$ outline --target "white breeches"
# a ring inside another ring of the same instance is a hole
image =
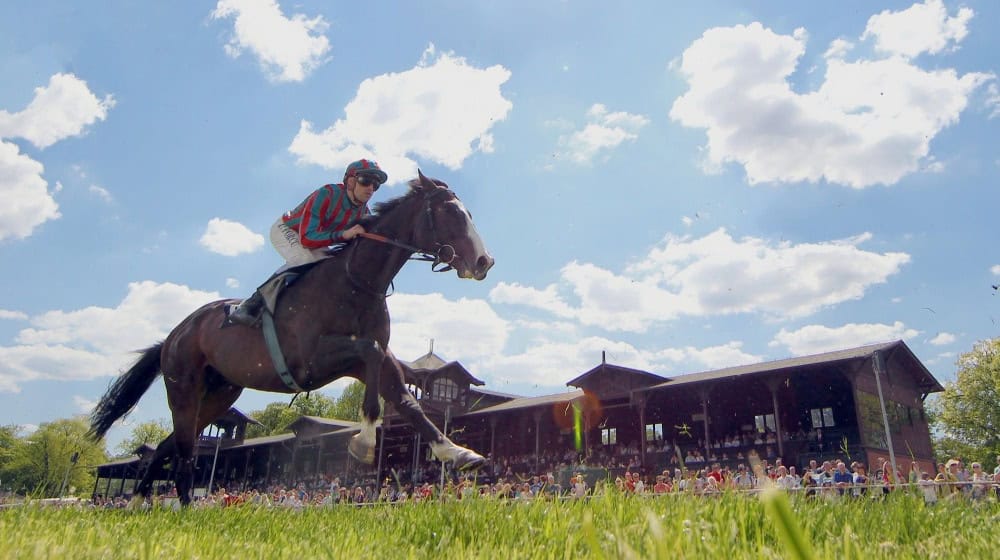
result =
[[[295,266],[317,261],[325,256],[325,248],[311,249],[302,246],[297,232],[285,225],[281,217],[270,228],[270,239],[272,244],[277,251],[285,260],[288,265]]]

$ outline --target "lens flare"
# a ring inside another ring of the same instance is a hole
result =
[[[573,409],[574,443],[576,451],[578,452],[582,451],[583,445],[583,414],[581,408],[574,404]]]

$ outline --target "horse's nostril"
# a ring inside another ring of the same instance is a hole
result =
[[[483,270],[487,270],[492,267],[494,263],[494,259],[488,255],[482,255],[477,260],[477,268]]]

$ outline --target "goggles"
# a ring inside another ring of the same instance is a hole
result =
[[[366,187],[371,186],[375,192],[379,189],[381,183],[375,178],[369,175],[359,175],[361,174],[355,176],[357,183],[361,185]]]

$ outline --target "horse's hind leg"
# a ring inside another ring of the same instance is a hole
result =
[[[398,413],[412,425],[425,440],[429,442],[433,453],[439,460],[452,462],[455,469],[462,470],[474,470],[479,468],[487,461],[481,455],[469,449],[455,444],[432,423],[422,410],[418,402],[405,386],[402,366],[388,349],[381,367],[382,372],[380,390],[383,398],[394,406]]]
[[[185,506],[191,504],[195,457],[194,452],[199,433],[210,423],[218,418],[228,410],[241,394],[243,388],[230,384],[211,368],[205,368],[204,375],[174,376],[164,375],[167,380],[167,394],[173,416],[176,459],[174,467],[175,481],[180,502]]]
[[[135,495],[144,499],[151,496],[153,482],[161,476],[164,470],[164,463],[175,454],[174,436],[172,432],[169,436],[159,443],[148,465],[145,473],[142,479],[136,487]]]

